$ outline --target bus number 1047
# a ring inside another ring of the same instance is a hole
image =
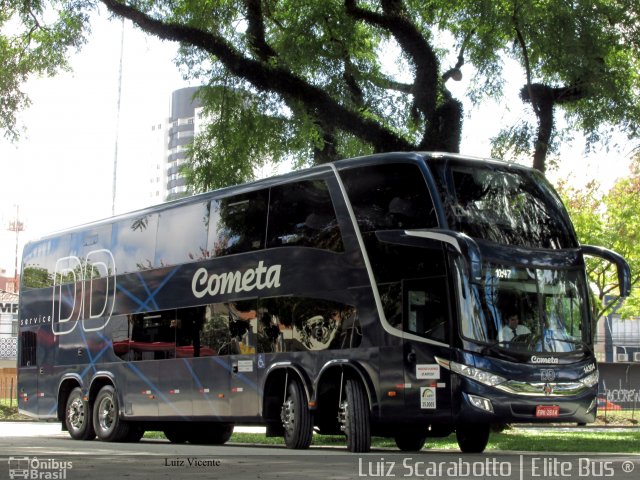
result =
[[[495,276],[499,279],[510,279],[512,275],[512,271],[509,269],[496,269],[495,272]]]

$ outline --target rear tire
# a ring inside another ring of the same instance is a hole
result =
[[[299,381],[292,379],[287,388],[287,396],[281,408],[281,419],[284,430],[284,437],[286,448],[295,449],[305,449],[309,447],[311,443],[313,434],[313,422],[304,391]]]
[[[359,381],[352,379],[346,379],[344,388],[345,398],[340,405],[339,421],[344,432],[347,438],[347,447],[349,451],[356,453],[364,453],[370,451],[371,440],[368,399],[362,385]]]
[[[85,401],[80,387],[76,387],[70,393],[68,397],[65,409],[64,419],[65,425],[71,437],[76,440],[90,440],[94,439],[96,435],[93,426],[93,421],[89,402]]]
[[[119,404],[115,388],[110,385],[105,385],[99,392],[94,403],[93,420],[93,427],[99,439],[103,441],[113,442],[126,441],[129,436],[131,425],[127,422],[122,420],[119,415]]]
[[[480,425],[474,425],[458,426],[456,429],[456,437],[460,450],[464,453],[482,453],[487,446],[490,434],[490,426],[488,425],[478,424]]]

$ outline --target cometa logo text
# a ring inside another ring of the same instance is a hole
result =
[[[192,280],[192,289],[193,295],[197,298],[202,298],[207,295],[211,296],[251,291],[255,289],[260,290],[267,288],[276,288],[280,286],[280,281],[281,265],[265,266],[263,261],[260,261],[256,268],[250,268],[243,272],[239,271],[222,273],[221,274],[209,273],[208,269],[202,268],[198,269],[195,273]]]
[[[530,359],[532,363],[539,364],[559,364],[559,359],[556,357],[539,357],[534,355]]]

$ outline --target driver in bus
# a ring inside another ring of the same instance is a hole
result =
[[[530,329],[525,325],[520,324],[518,315],[514,312],[510,312],[507,317],[507,322],[501,330],[501,340],[509,342],[515,338],[520,335],[525,335],[531,333]]]

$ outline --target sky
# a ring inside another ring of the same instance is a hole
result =
[[[26,129],[17,143],[12,144],[0,136],[0,162],[2,169],[3,187],[0,192],[0,273],[4,269],[9,276],[14,274],[16,233],[6,231],[6,225],[16,217],[16,204],[25,229],[19,236],[20,245],[26,240],[39,238],[45,234],[110,216],[112,209],[113,174],[116,140],[118,140],[118,164],[115,211],[119,213],[148,206],[148,191],[140,187],[142,183],[147,184],[151,175],[146,162],[145,138],[152,125],[169,116],[171,91],[190,85],[184,81],[173,61],[176,54],[176,45],[144,35],[125,23],[120,117],[118,122],[117,110],[121,25],[120,20],[110,20],[105,13],[94,18],[90,40],[71,60],[73,72],[65,72],[53,78],[38,78],[30,80],[25,87],[33,105],[19,116],[20,122]]]
[[[7,230],[8,223],[15,218],[17,209],[25,228],[18,237],[20,253],[25,241],[36,239],[46,234],[110,216],[112,211],[113,171],[117,138],[118,150],[115,213],[120,213],[146,207],[149,203],[146,186],[150,177],[144,140],[152,125],[169,116],[171,91],[191,85],[184,80],[173,62],[177,48],[175,44],[147,36],[125,23],[120,117],[118,121],[117,110],[121,23],[103,13],[93,17],[91,39],[71,60],[72,72],[66,72],[52,78],[33,78],[25,87],[33,105],[19,115],[20,123],[27,129],[15,145],[0,136],[0,164],[2,168],[2,186],[0,193],[0,273],[9,276],[14,274],[16,234]],[[516,120],[520,114],[520,102],[516,101],[512,112],[507,100],[475,109],[465,106],[466,115],[460,153],[478,156],[490,156],[490,138],[496,134],[500,126]],[[597,177],[606,185],[626,174],[628,161],[623,152],[598,152],[585,160],[581,145],[570,145],[562,152],[567,161],[560,172],[549,172],[551,177],[570,177],[579,185]],[[515,98],[523,78],[516,71],[515,82],[504,98]],[[464,81],[450,87],[457,98],[463,98]]]

